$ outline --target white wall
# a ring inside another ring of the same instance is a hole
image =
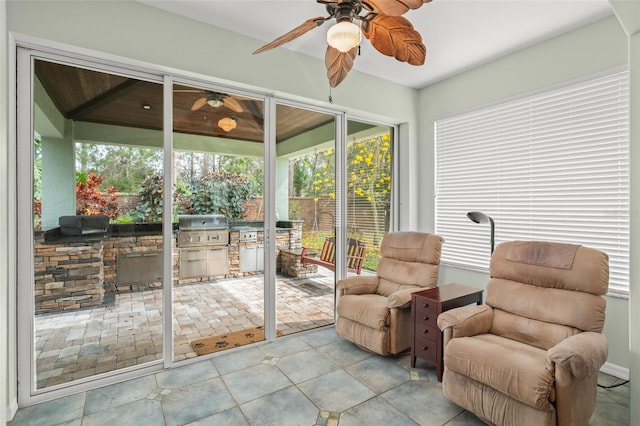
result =
[[[15,376],[9,373],[9,364],[8,360],[10,349],[15,346],[9,344],[8,335],[8,318],[10,307],[8,296],[8,249],[8,241],[7,234],[8,228],[7,209],[0,209],[0,424],[4,424],[4,421],[7,417],[7,408],[15,397],[15,385],[9,383],[10,377],[15,384]],[[7,186],[8,170],[8,96],[7,92],[8,84],[8,74],[6,16],[6,2],[0,2],[0,130],[0,187],[0,205],[8,206]],[[15,359],[10,363],[14,372]]]
[[[610,17],[572,32],[543,42],[424,89],[420,92],[419,103],[420,126],[419,131],[419,156],[422,164],[433,164],[434,152],[433,121],[445,115],[470,109],[506,98],[533,91],[609,69],[618,66],[627,64],[627,38],[622,28],[615,17]],[[623,369],[629,369],[629,323],[628,300],[607,297],[606,322],[604,332],[609,341],[609,355],[608,362]],[[422,195],[417,210],[421,212],[419,226],[423,229],[434,229],[434,175],[432,169],[426,167],[418,170],[419,191]],[[475,273],[443,265],[439,283],[457,282],[483,288],[488,279],[486,274]]]
[[[640,159],[640,11],[640,3],[621,0],[608,0],[629,38],[628,53],[631,78],[630,112],[631,124],[631,164],[637,164]],[[629,336],[630,375],[632,379],[630,383],[630,425],[640,424],[640,384],[637,379],[640,375],[640,333],[632,332]],[[631,251],[631,292],[629,302],[629,323],[632,330],[640,321],[640,295],[638,291],[640,271],[632,265],[638,265],[639,250]],[[631,242],[640,241],[640,199],[637,188],[632,186],[631,203]],[[637,179],[638,171],[631,167],[631,183]]]

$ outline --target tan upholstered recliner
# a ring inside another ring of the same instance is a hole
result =
[[[381,255],[376,276],[355,276],[340,280],[337,284],[339,297],[337,307],[338,317],[336,323],[337,334],[363,348],[382,355],[397,354],[409,348],[411,343],[411,293],[422,289],[435,287],[437,283],[441,250],[443,240],[439,235],[415,232],[393,232],[385,235],[380,244]]]
[[[573,425],[587,425],[594,409],[597,387],[597,373],[607,358],[607,341],[602,332],[605,319],[605,295],[608,290],[608,256],[604,253],[588,247],[558,243],[513,241],[499,245],[491,258],[491,277],[487,289],[485,305],[459,308],[442,313],[438,318],[438,325],[443,332],[444,346],[443,392],[446,397],[492,425]]]

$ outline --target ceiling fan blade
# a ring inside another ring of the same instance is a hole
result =
[[[311,18],[306,21],[302,24],[285,34],[277,38],[271,42],[263,46],[253,53],[256,54],[264,52],[272,49],[295,39],[309,31],[321,25],[328,19],[320,16],[319,17]]]
[[[402,15],[411,9],[418,9],[424,4],[429,2],[432,0],[367,0],[366,2],[372,8],[374,12],[390,16],[398,16]]]
[[[200,98],[195,101],[191,108],[192,111],[198,110],[199,109],[207,103],[207,96],[205,96]]]
[[[230,109],[234,111],[239,113],[243,112],[243,108],[237,100],[232,98],[228,96],[226,96],[223,100],[225,106]]]
[[[347,76],[353,65],[358,50],[357,46],[347,52],[340,52],[339,50],[328,45],[325,56],[325,63],[327,70],[327,76],[329,80],[330,87],[334,88],[342,82]]]
[[[394,57],[399,61],[408,63],[412,65],[423,65],[426,57],[426,48],[422,41],[422,37],[408,20],[400,16],[392,16],[378,15],[370,21],[363,23],[362,27],[364,36],[369,40],[376,50],[385,55]]]

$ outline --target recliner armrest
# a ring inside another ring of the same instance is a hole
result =
[[[412,294],[418,291],[424,290],[424,287],[414,286],[416,287],[402,289],[395,292],[389,295],[387,299],[387,307],[391,309],[392,308],[410,308],[412,299]]]
[[[608,348],[606,336],[601,333],[591,332],[583,332],[567,338],[548,350],[547,354],[547,358],[558,366],[570,372],[572,376],[581,379],[596,374],[600,368],[606,361],[608,354]]]
[[[369,294],[375,294],[378,286],[379,280],[378,276],[352,276],[338,281],[337,286],[337,290],[339,291],[339,295],[346,295]]]
[[[472,336],[489,332],[493,319],[493,309],[487,305],[470,305],[445,311],[438,316],[437,323],[439,328],[448,335],[447,331],[451,332],[451,338],[456,338],[461,337]]]

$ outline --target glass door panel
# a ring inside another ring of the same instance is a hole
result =
[[[50,388],[162,359],[162,213],[154,208],[162,203],[162,193],[148,199],[154,188],[147,175],[161,176],[163,172],[162,135],[162,84],[41,60],[34,60],[34,129],[32,155],[33,230],[33,357],[36,389]]]
[[[276,284],[276,325],[278,337],[334,323],[335,286],[336,175],[335,137],[336,131],[334,115],[287,105],[276,105],[276,191],[275,196],[277,253]]]
[[[172,315],[174,339],[173,360],[178,361],[264,340],[264,210],[263,206],[264,180],[264,101],[242,96],[178,84],[173,85],[173,258]]]
[[[346,174],[347,195],[345,205],[347,212],[346,216],[347,236],[349,243],[347,247],[347,264],[352,266],[348,271],[348,276],[358,272],[353,266],[362,265],[361,275],[375,274],[380,255],[379,244],[383,236],[390,229],[391,209],[393,149],[393,131],[392,127],[349,120],[347,126],[348,140],[346,146],[347,169]]]

